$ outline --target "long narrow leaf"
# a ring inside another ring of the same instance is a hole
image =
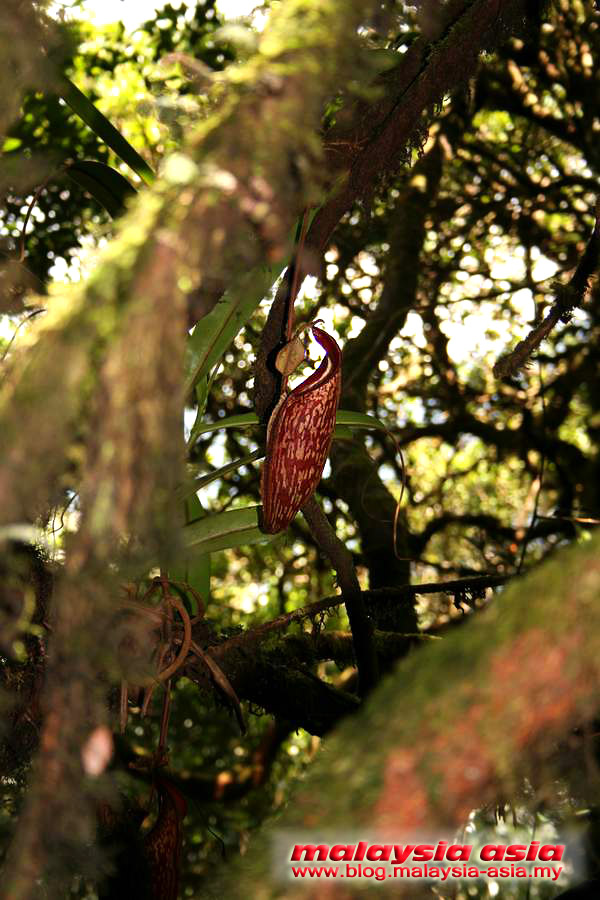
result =
[[[199,425],[195,432],[196,437],[216,431],[222,428],[246,428],[260,424],[258,417],[255,413],[245,413],[222,418],[216,422]],[[336,426],[346,426],[352,428],[380,430],[386,432],[390,431],[380,420],[367,414],[346,410],[338,410],[336,416]]]
[[[196,417],[187,442],[187,447],[192,447],[197,439],[199,429],[201,428],[206,409],[208,397],[214,373],[213,376],[200,378],[195,386],[195,392],[197,408]]]
[[[182,496],[186,497],[196,493],[198,491],[227,474],[238,469],[247,464],[262,458],[264,453],[258,450],[246,456],[235,460],[211,472],[196,479],[182,489]]]
[[[389,432],[389,429],[379,420],[373,416],[363,413],[347,410],[338,410],[336,417],[336,425],[362,429],[374,429]]]
[[[335,426],[333,433],[333,440],[345,440],[349,441],[354,440],[354,433],[350,427],[346,426]]]
[[[260,424],[258,416],[254,413],[247,413],[225,417],[215,422],[202,424],[196,430],[196,437],[216,431],[222,428],[245,428]]]
[[[199,553],[207,553],[234,547],[271,541],[275,536],[265,534],[258,529],[258,505],[241,509],[231,510],[212,515],[186,526],[183,530],[184,545],[186,549],[193,549]]]
[[[285,262],[276,267],[261,267],[248,272],[229,288],[210,313],[197,323],[188,341],[185,365],[186,373],[186,390],[190,391],[202,377],[206,375],[219,359],[242,328],[283,270]]]
[[[148,184],[152,183],[155,177],[154,172],[146,162],[123,136],[89,99],[68,78],[63,78],[60,92],[63,99],[100,139],[105,143],[134,171]]]
[[[186,526],[184,530],[184,544],[187,549],[193,548],[199,553],[208,553],[228,548],[271,540],[274,536],[264,534],[258,527],[258,507],[248,507],[243,509],[227,511],[201,519]],[[339,438],[349,438],[352,428],[388,430],[384,424],[374,417],[353,411],[339,410],[336,417]],[[198,434],[209,433],[221,428],[248,427],[258,424],[258,418],[254,412],[227,417],[215,423],[210,423],[202,427]],[[194,492],[219,477],[259,457],[259,450],[246,457],[232,462],[216,471],[200,478],[185,490],[186,494]]]
[[[246,273],[230,286],[213,310],[198,322],[188,341],[186,360],[186,388],[190,392],[201,377],[208,374],[209,370],[218,362],[236,335],[246,323],[260,302],[268,292],[289,262],[285,259],[271,266],[259,266]],[[307,221],[308,228],[319,210],[313,207]],[[290,235],[290,248],[292,243],[292,235]],[[294,230],[298,231],[300,222]]]
[[[185,583],[199,594],[205,604],[207,603],[210,595],[211,559],[210,553],[203,553],[195,548],[176,566],[172,568],[171,578]],[[199,521],[207,515],[196,495],[191,495],[185,501],[185,514],[187,523]],[[191,591],[186,598],[195,616],[200,612],[196,599]]]
[[[135,189],[119,172],[103,163],[91,160],[80,160],[65,168],[68,176],[87,192],[108,211],[112,218],[116,218],[124,213],[127,200],[136,193]]]

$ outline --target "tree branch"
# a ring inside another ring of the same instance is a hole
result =
[[[525,0],[474,0],[455,0],[447,5],[445,16],[445,32],[438,40],[429,42],[419,37],[404,55],[399,66],[381,76],[376,82],[385,92],[383,99],[370,106],[360,102],[347,115],[344,122],[327,136],[326,147],[332,170],[345,173],[345,186],[319,211],[309,231],[307,244],[323,253],[340,218],[356,201],[370,192],[378,178],[386,172],[393,171],[406,157],[406,148],[412,143],[419,143],[419,128],[423,128],[422,115],[468,79],[474,70],[480,51],[491,49],[522,25],[532,8]],[[348,117],[352,123],[351,128],[346,124]]]
[[[410,146],[420,146],[426,127],[422,116],[471,76],[481,50],[493,48],[515,30],[519,29],[531,11],[530,0],[454,0],[445,7],[445,32],[438,40],[430,42],[421,37],[416,40],[402,57],[398,66],[378,77],[372,85],[384,95],[374,103],[359,101],[339,113],[338,122],[325,137],[325,161],[330,187],[341,179],[343,184],[320,209],[312,222],[306,241],[307,259],[321,259],[342,216],[359,200],[372,192],[378,180],[404,163]],[[284,341],[283,324],[285,320],[285,291],[281,289],[272,303],[259,358],[259,372],[262,380],[264,367],[273,348]],[[277,384],[274,380],[272,387],[274,397]],[[261,400],[268,409],[271,403]]]
[[[322,830],[341,828],[350,816],[369,832],[408,835],[419,833],[450,840],[457,827],[464,825],[471,810],[522,790],[522,778],[547,785],[558,776],[581,783],[582,769],[572,764],[573,730],[593,722],[599,711],[600,660],[597,650],[600,609],[597,600],[600,589],[599,538],[593,542],[563,551],[531,575],[515,582],[498,603],[440,641],[433,642],[420,653],[409,655],[349,722],[344,722],[328,739],[327,755],[317,759],[277,827],[295,835],[310,813],[311,826]],[[257,889],[270,890],[272,874],[267,849],[274,833],[267,829],[244,859],[223,873],[216,889],[233,900]],[[569,766],[567,772],[556,751],[568,739]],[[413,695],[411,704],[401,702],[408,684]]]
[[[359,676],[359,693],[363,696],[374,687],[378,679],[378,669],[377,658],[373,642],[373,628],[364,603],[351,554],[342,541],[338,538],[314,496],[302,508],[303,514],[321,550],[330,560],[337,575],[350,625]]]
[[[583,304],[590,280],[597,271],[600,264],[600,203],[597,204],[595,225],[585,250],[570,280],[566,285],[556,284],[555,288],[556,298],[553,306],[542,322],[535,327],[526,338],[518,343],[513,351],[499,358],[492,369],[495,377],[502,378],[514,375],[529,359],[531,355],[549,334],[559,321],[566,323],[570,320],[573,310]]]

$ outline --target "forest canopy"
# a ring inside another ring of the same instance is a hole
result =
[[[475,842],[568,844],[559,880],[412,882],[405,896],[550,898],[587,879],[592,897],[600,874],[598,783],[600,432],[598,172],[600,15],[593,0],[419,0],[285,0],[250,4],[241,18],[226,17],[214,0],[166,4],[135,25],[95,24],[86,5],[5,0],[0,15],[2,98],[0,105],[0,794],[0,851],[7,897],[293,897],[300,886],[279,879],[271,854],[282,833],[384,831],[402,844],[423,831],[441,841],[469,833]],[[302,894],[325,896],[316,879]]]

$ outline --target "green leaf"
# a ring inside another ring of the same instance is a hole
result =
[[[114,219],[125,212],[126,202],[129,198],[137,193],[130,183],[115,169],[103,163],[90,160],[82,160],[74,163],[66,168],[67,174],[81,187],[85,190],[105,208]]]
[[[173,568],[170,574],[173,579],[187,584],[200,595],[206,605],[210,595],[211,557],[209,552],[201,552],[196,549],[193,553],[189,553],[184,561],[179,565]],[[185,503],[186,523],[202,521],[202,517],[206,517],[206,513],[197,497],[193,495],[186,499]],[[196,601],[193,595],[188,594],[187,598],[193,615],[199,614]]]
[[[195,493],[221,477],[246,465],[263,457],[264,453],[259,450],[257,450],[248,455],[230,462],[216,470],[200,477],[195,480],[190,484],[185,486],[183,490],[184,496],[188,496]]]
[[[245,428],[260,424],[258,417],[255,413],[244,413],[223,418],[213,423],[205,423],[200,425],[196,431],[196,437],[216,431],[222,428]]]
[[[201,553],[188,560],[185,569],[185,582],[198,593],[206,605],[210,597],[211,559],[211,553]],[[190,602],[194,615],[198,615],[200,611],[192,595]]]
[[[204,377],[199,380],[195,387],[195,391],[197,406],[197,411],[195,421],[190,433],[187,443],[187,447],[192,447],[201,431],[202,421],[206,409],[209,390],[209,377]]]
[[[184,543],[186,548],[197,548],[199,552],[204,553],[244,545],[272,540],[274,536],[264,534],[258,527],[258,507],[249,507],[241,510],[231,510],[193,522],[184,528]],[[339,410],[336,416],[335,436],[347,439],[352,436],[351,428],[376,429],[389,433],[387,427],[375,417],[353,411]],[[198,428],[197,435],[213,432],[221,428],[243,428],[260,424],[257,416],[254,412],[227,417],[215,423],[208,423]],[[227,464],[216,471],[200,478],[184,490],[187,492],[196,491],[225,474],[260,457],[260,451],[256,451],[250,455]]]
[[[350,427],[346,426],[335,426],[333,433],[333,440],[354,440],[354,433]]]
[[[351,428],[370,429],[374,429],[383,431],[389,433],[390,429],[379,420],[373,416],[363,413],[346,410],[338,410],[336,417],[336,425],[343,426],[347,426]]]
[[[258,505],[241,509],[229,510],[203,518],[186,526],[183,531],[184,545],[187,550],[193,549],[199,553],[207,553],[234,547],[272,541],[277,535],[265,535],[258,527]]]
[[[105,143],[135,172],[148,184],[152,183],[155,177],[154,172],[142,157],[112,124],[82,92],[68,78],[63,78],[60,93],[63,99],[100,139]]]
[[[185,363],[186,379],[186,389],[188,393],[198,382],[217,362],[229,346],[237,334],[246,323],[260,302],[266,295],[286,264],[283,260],[277,267],[260,267],[246,273],[231,286],[207,316],[203,317],[196,325],[188,340]]]
[[[206,409],[209,390],[209,378],[207,377],[196,384],[195,391],[196,399],[199,413],[203,415]]]
[[[223,418],[213,423],[204,423],[195,428],[195,438],[222,428],[245,428],[261,424],[256,413],[245,413]],[[336,417],[336,426],[346,426],[350,428],[371,429],[381,430],[388,433],[389,429],[378,419],[367,414],[346,410],[338,410]],[[345,438],[348,433],[342,433]]]
[[[271,266],[258,266],[235,280],[210,313],[197,323],[188,341],[185,364],[186,376],[186,391],[191,391],[201,377],[207,374],[212,367],[218,362],[237,334],[246,323],[260,302],[267,294],[288,263],[286,258]],[[318,210],[314,208],[308,217],[307,226],[311,224]],[[301,226],[299,221],[294,230],[297,234]]]

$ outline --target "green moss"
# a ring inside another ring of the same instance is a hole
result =
[[[281,820],[258,840],[217,886],[222,896],[292,897],[296,893],[273,883],[269,844],[276,829],[325,828],[332,833],[377,826],[376,806],[384,786],[387,760],[399,751],[414,752],[421,760],[421,773],[428,788],[427,822],[434,828],[437,809],[442,821],[448,821],[444,774],[436,765],[452,766],[452,761],[435,754],[435,748],[453,747],[462,722],[473,717],[473,711],[482,708],[480,741],[465,748],[477,766],[480,752],[494,764],[490,775],[494,789],[501,791],[526,773],[530,761],[548,758],[557,738],[582,718],[592,718],[599,705],[595,689],[600,672],[596,636],[600,627],[600,537],[591,542],[559,553],[527,578],[517,579],[493,605],[444,639],[413,652],[379,687],[361,710],[344,721],[324,742],[322,750]],[[516,711],[530,710],[534,718],[540,697],[527,694],[526,686],[508,666],[506,684],[493,683],[499,660],[520,660],[519,647],[532,635],[542,635],[544,653],[531,662],[543,674],[546,669],[559,698],[564,690],[574,696],[574,703],[539,731],[532,717],[531,743],[524,745],[510,728]],[[562,684],[556,684],[551,655],[565,651]],[[496,709],[489,705],[505,686],[507,703]],[[511,682],[518,693],[510,696]]]

